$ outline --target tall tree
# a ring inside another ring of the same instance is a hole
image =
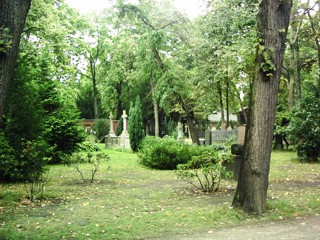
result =
[[[252,85],[250,109],[245,142],[244,151],[236,193],[232,205],[240,207],[247,212],[257,214],[261,214],[266,211],[266,204],[270,163],[277,98],[282,67],[286,35],[289,23],[292,1],[275,0],[271,1],[267,0],[262,0],[259,6],[259,12],[257,16],[257,33],[259,41],[256,52],[255,71],[255,78]]]
[[[138,75],[140,79],[149,82],[150,94],[152,97],[152,101],[154,116],[155,136],[159,136],[159,122],[160,100],[161,94],[159,88],[160,80],[165,78],[166,73],[168,69],[165,63],[166,57],[171,54],[172,49],[178,40],[176,35],[176,29],[178,25],[185,21],[185,19],[175,8],[172,4],[172,1],[159,2],[151,1],[143,1],[137,5],[129,4],[120,4],[119,7],[121,20],[124,16],[128,16],[132,25],[129,29],[137,34],[138,40],[140,61],[137,62],[137,68],[140,72]]]
[[[108,33],[107,18],[102,17],[97,15],[90,19],[90,25],[88,30],[84,32],[83,37],[82,47],[84,60],[87,62],[87,68],[85,73],[82,72],[80,73],[92,82],[93,100],[93,104],[94,118],[98,119],[100,115],[99,110],[98,84],[101,77],[99,73],[101,66],[101,62],[104,62],[106,58],[106,50],[108,37]]]
[[[6,99],[9,87],[9,83],[12,77],[20,43],[21,35],[23,31],[25,25],[25,21],[29,10],[31,5],[31,0],[22,0],[18,1],[6,0],[1,0],[0,3],[0,125],[2,122],[2,118]]]

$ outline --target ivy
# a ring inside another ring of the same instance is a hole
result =
[[[5,53],[5,55],[10,48],[11,50],[12,44],[12,36],[11,36],[9,28],[1,27],[0,28],[0,54],[3,53]]]
[[[267,48],[263,45],[259,44],[258,47],[258,53],[263,59],[263,61],[260,65],[260,70],[268,77],[274,76],[273,75],[276,70],[276,67],[271,57],[274,52],[274,48],[273,47]]]

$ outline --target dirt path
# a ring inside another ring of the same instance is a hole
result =
[[[233,227],[225,228],[221,228],[212,230],[205,233],[198,233],[191,235],[173,236],[163,239],[174,240],[221,240],[219,239],[228,240],[283,240],[320,240],[320,215],[318,215],[300,218],[296,219],[284,220],[269,222],[257,223],[245,225],[238,225]]]

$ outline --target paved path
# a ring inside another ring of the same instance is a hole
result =
[[[257,223],[242,225],[238,225],[233,227],[213,230],[206,233],[198,233],[193,235],[173,236],[164,239],[173,240],[221,240],[219,239],[228,240],[296,240],[320,240],[320,215],[305,217],[296,219],[284,220],[269,222]]]

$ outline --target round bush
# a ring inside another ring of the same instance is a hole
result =
[[[185,145],[180,143],[176,140],[172,138],[168,137],[162,139],[153,137],[146,137],[142,142],[140,146],[138,155],[140,160],[140,163],[148,167],[163,170],[173,170],[177,169],[177,165],[181,164],[185,164],[191,160],[193,156],[197,156],[201,155],[205,151],[210,151],[214,152],[215,150],[211,148],[202,147],[198,146],[190,145]]]

